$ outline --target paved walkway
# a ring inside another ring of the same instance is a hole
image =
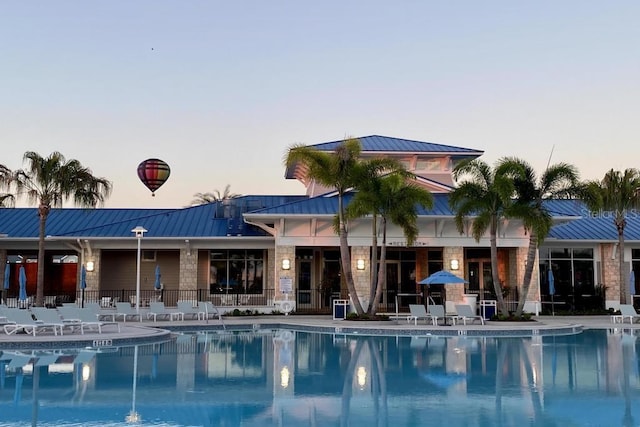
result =
[[[510,336],[539,334],[568,333],[576,333],[584,329],[608,329],[613,328],[640,329],[640,323],[613,324],[610,316],[545,316],[535,317],[533,322],[488,322],[484,325],[476,324],[471,325],[435,326],[420,321],[417,326],[402,319],[380,322],[334,320],[329,316],[306,316],[300,315],[283,316],[264,315],[266,316],[225,317],[221,323],[217,318],[206,321],[187,320],[183,321],[166,321],[120,322],[120,333],[115,325],[106,325],[100,335],[97,331],[84,333],[74,332],[56,336],[49,332],[36,335],[18,334],[7,335],[0,329],[0,349],[41,347],[51,348],[89,346],[113,346],[169,340],[172,332],[188,331],[200,329],[216,330],[225,328],[229,330],[252,328],[257,329],[272,327],[281,327],[304,330],[312,330],[336,333],[384,334],[399,335],[505,335]]]

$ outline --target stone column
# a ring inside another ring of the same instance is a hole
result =
[[[355,246],[351,248],[351,265],[355,287],[358,297],[363,308],[366,311],[370,301],[371,268],[370,246]],[[364,261],[364,270],[357,270],[357,263],[359,259]]]
[[[277,246],[275,252],[274,278],[275,300],[283,300],[285,299],[281,289],[280,280],[282,278],[289,278],[293,280],[293,287],[292,292],[295,293],[296,271],[295,246]],[[283,269],[283,260],[289,260],[289,269],[287,270]],[[293,295],[289,296],[291,301]]]
[[[605,287],[605,302],[606,308],[613,308],[618,309],[620,302],[620,294],[621,292],[619,280],[619,261],[617,257],[621,255],[617,244],[613,243],[600,243],[601,265],[601,276],[602,283]]]
[[[466,277],[465,276],[464,248],[460,246],[458,247],[444,247],[443,254],[444,270],[450,271],[457,276],[462,278]],[[447,284],[445,286],[446,300],[450,302],[458,303],[458,304],[463,302],[463,297],[465,286],[464,284]],[[458,270],[450,270],[451,260],[458,260]]]
[[[197,274],[198,252],[197,250],[190,250],[186,248],[180,248],[180,260],[179,283],[179,291],[193,291],[194,297],[197,292]]]

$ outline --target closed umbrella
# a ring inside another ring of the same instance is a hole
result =
[[[86,287],[86,269],[84,265],[82,265],[81,270],[80,280],[81,298],[81,307],[85,308],[84,307],[84,294]]]
[[[24,266],[21,266],[19,272],[19,301],[26,305],[27,298],[26,283],[27,282],[25,269]]]
[[[161,273],[160,266],[158,265],[156,265],[155,272],[155,279],[154,286],[156,290],[161,290]]]
[[[632,298],[636,293],[635,284],[636,280],[635,279],[635,275],[634,270],[631,270],[630,275],[629,290],[630,288],[630,295],[632,295]]]
[[[551,297],[552,315],[554,315],[554,305],[555,285],[554,281],[555,282],[553,273],[552,268],[548,269],[548,279],[549,293]]]
[[[9,289],[10,285],[10,273],[11,269],[9,263],[7,263],[5,267],[3,285],[3,299],[6,304],[6,291]]]

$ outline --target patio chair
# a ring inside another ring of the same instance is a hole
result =
[[[611,318],[613,323],[625,323],[625,319],[628,318],[630,323],[634,323],[638,319],[640,319],[640,315],[636,311],[632,304],[620,304],[620,313],[622,314],[616,315],[612,315]]]
[[[464,326],[468,320],[472,324],[475,320],[479,320],[482,325],[484,325],[484,319],[482,316],[474,314],[472,307],[466,304],[460,304],[455,306],[457,315],[457,320],[462,320]]]
[[[38,332],[52,330],[56,336],[59,329],[62,336],[62,330],[58,323],[50,324],[33,319],[29,310],[21,309],[8,309],[6,311],[7,317],[10,322],[15,322],[4,325],[4,330],[7,335],[11,335],[23,331],[34,336],[36,336]]]
[[[109,320],[115,322],[116,320],[116,311],[110,308],[106,310],[102,309],[99,303],[95,302],[89,302],[91,303],[86,303],[84,308],[88,310],[94,314],[97,320]]]
[[[168,320],[180,320],[184,321],[184,313],[177,311],[170,311],[165,308],[164,303],[160,302],[150,302],[149,312],[147,314],[147,319],[153,317],[153,321],[156,322],[158,317],[164,317]]]
[[[68,328],[70,332],[72,332],[80,327],[80,321],[77,319],[69,319],[63,320],[60,315],[57,309],[53,309],[42,307],[34,307],[30,310],[35,316],[37,320],[49,324],[53,324],[57,325],[60,329],[62,336],[64,328]]]
[[[88,308],[75,308],[75,315],[80,321],[81,329],[81,333],[84,334],[85,328],[89,330],[96,330],[97,328],[98,333],[102,333],[102,328],[107,325],[116,325],[119,333],[120,331],[121,333],[120,324],[114,320],[110,321],[99,320],[95,313]],[[70,315],[73,316],[73,312],[70,312]]]
[[[414,325],[417,325],[418,320],[425,319],[425,325],[429,321],[433,322],[432,315],[428,314],[424,305],[420,304],[409,304],[410,314],[407,318],[408,324],[412,320],[414,321]]]
[[[206,312],[198,306],[194,307],[192,301],[177,301],[177,311],[183,313],[183,317],[187,316],[191,316],[192,319],[205,320]]]
[[[205,319],[211,318],[209,317],[211,316],[217,316],[220,321],[222,321],[222,315],[220,311],[215,307],[211,301],[202,301],[198,303],[200,310],[204,311],[205,315]]]
[[[452,319],[453,324],[455,324],[455,316],[449,316],[445,314],[445,309],[443,305],[429,305],[428,310],[429,315],[432,317],[433,325],[438,325],[438,319],[444,319],[444,325],[448,325],[448,319]]]
[[[125,302],[117,302],[116,305],[116,311],[114,317],[115,321],[120,317],[122,317],[123,322],[127,322],[127,318],[132,319],[138,318],[138,321],[142,322],[142,317],[140,313],[135,310],[129,303]]]

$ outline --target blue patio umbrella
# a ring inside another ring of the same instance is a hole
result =
[[[552,315],[555,315],[554,308],[554,296],[556,291],[555,288],[555,281],[553,272],[551,268],[549,268],[548,271],[548,279],[549,293],[551,297]]]
[[[636,294],[635,284],[636,280],[635,279],[635,275],[634,270],[631,270],[630,275],[629,281],[629,285],[630,293],[632,296]]]
[[[19,300],[22,301],[26,301],[27,299],[26,282],[27,282],[25,269],[24,266],[21,266],[19,272]]]
[[[154,286],[156,290],[160,290],[161,288],[161,277],[160,266],[158,265],[156,265],[155,272],[155,279]]]
[[[10,273],[11,269],[10,268],[10,264],[7,263],[5,267],[4,275],[3,288],[4,290],[8,290],[10,285]]]
[[[86,283],[86,274],[87,274],[85,266],[83,265],[81,268],[80,287],[82,290],[86,289],[87,284]]]
[[[457,276],[452,273],[447,271],[441,270],[420,281],[418,283],[423,285],[444,284],[454,284],[469,283],[465,280]]]

